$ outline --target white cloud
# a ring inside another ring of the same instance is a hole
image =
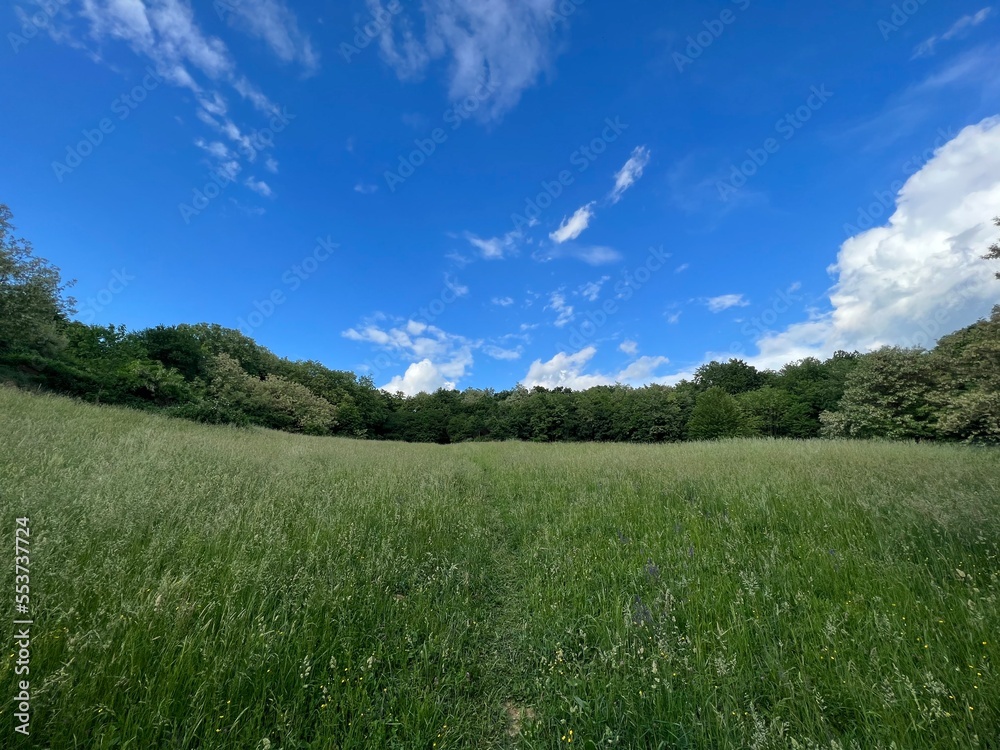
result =
[[[491,304],[501,307],[506,307],[510,306],[514,304],[513,298],[509,297],[495,297],[491,299]]]
[[[440,389],[449,390],[456,390],[456,383],[448,379],[435,364],[428,359],[409,365],[404,375],[395,377],[381,388],[390,393],[402,392],[409,397],[420,393],[432,393]]]
[[[313,48],[308,35],[300,31],[295,14],[283,3],[278,0],[236,0],[225,4],[220,14],[225,15],[231,24],[251,35],[264,41],[271,50],[282,62],[288,63],[299,62],[307,72],[314,72],[318,66],[319,57]],[[219,9],[223,6],[216,2]]]
[[[593,210],[594,203],[592,202],[577,210],[572,216],[564,218],[559,228],[549,235],[550,239],[559,244],[578,238],[588,227],[593,215]]]
[[[519,231],[512,231],[501,237],[485,239],[466,231],[463,236],[474,247],[479,251],[481,257],[486,260],[501,260],[509,256],[518,254],[518,241],[523,237]]]
[[[277,160],[272,157],[268,157],[265,161],[265,167],[269,172],[274,173],[278,173],[278,164]]]
[[[642,176],[645,168],[648,164],[650,159],[650,151],[644,146],[635,148],[630,158],[616,175],[615,180],[615,185],[609,197],[611,203],[617,203],[625,192]]]
[[[237,66],[225,43],[217,37],[205,34],[197,23],[189,0],[82,0],[78,14],[61,14],[50,19],[48,30],[54,40],[87,51],[94,60],[105,60],[103,46],[110,42],[123,42],[138,56],[152,64],[148,67],[169,84],[189,90],[197,104],[196,116],[200,120],[239,145],[251,162],[255,154],[248,139],[228,115],[228,105],[219,88],[226,85],[268,117],[280,111],[258,87],[237,71]],[[232,153],[223,154],[224,144],[201,140],[195,143],[221,161],[232,159]],[[275,6],[278,0],[241,0],[234,6]],[[35,4],[41,6],[45,0],[35,0]]]
[[[467,296],[469,292],[469,287],[460,283],[457,279],[455,279],[448,274],[445,274],[445,285],[457,298]]]
[[[621,253],[613,248],[605,246],[560,245],[556,247],[542,248],[532,254],[533,259],[539,262],[547,262],[558,259],[576,259],[594,267],[615,263],[623,259]]]
[[[711,312],[715,313],[720,312],[733,307],[745,307],[750,304],[742,294],[727,294],[705,300],[705,302]]]
[[[522,351],[520,348],[516,349],[506,349],[493,345],[488,345],[483,347],[482,351],[488,356],[495,359],[502,360],[518,360],[522,355]]]
[[[574,306],[567,304],[565,297],[561,292],[553,292],[550,297],[550,303],[544,308],[554,310],[557,314],[557,318],[554,323],[555,326],[562,327],[573,321],[575,317]]]
[[[397,16],[381,35],[380,46],[383,59],[393,67],[402,80],[421,79],[431,59],[448,59],[449,95],[453,102],[462,102],[466,97],[480,95],[484,80],[496,90],[476,109],[476,116],[485,120],[498,119],[517,104],[524,90],[532,86],[549,66],[552,55],[551,37],[554,31],[550,20],[559,0],[425,0],[421,5],[424,29],[423,38],[419,38],[408,14]],[[372,13],[388,13],[380,0],[367,0]]]
[[[582,390],[598,386],[619,383],[631,385],[642,385],[656,380],[655,372],[670,361],[665,357],[641,357],[622,370],[614,374],[588,373],[583,372],[598,351],[595,346],[589,346],[572,355],[562,351],[546,362],[535,360],[531,365],[523,383],[528,388],[540,386],[550,389],[561,387]]]
[[[842,244],[836,262],[828,269],[837,279],[829,294],[832,309],[826,313],[812,312],[809,319],[756,339],[758,354],[744,358],[759,368],[777,368],[806,357],[826,358],[837,351],[866,351],[886,345],[931,347],[939,337],[986,317],[997,300],[997,282],[983,256],[996,234],[991,220],[1000,205],[1000,115],[966,128],[936,152],[934,157],[899,190],[895,210],[887,225],[859,233]],[[732,355],[707,352],[703,360],[726,358]],[[678,373],[660,382],[674,382],[686,374]]]
[[[991,7],[986,7],[973,14],[964,16],[957,21],[943,34],[930,37],[919,45],[914,52],[913,59],[933,55],[939,42],[944,41],[949,41],[964,34],[972,28],[979,25],[989,17],[992,11]]]
[[[601,290],[606,282],[610,280],[610,277],[605,275],[596,281],[590,282],[584,285],[579,289],[579,293],[590,302],[595,302],[599,298]]]
[[[370,195],[375,193],[378,189],[377,185],[363,183],[359,183],[354,186],[354,191],[363,195]]]
[[[829,268],[838,278],[830,293],[832,311],[758,340],[761,360],[773,361],[831,354],[837,350],[865,350],[885,345],[929,346],[941,335],[964,326],[987,314],[997,298],[996,282],[982,256],[993,238],[992,218],[1000,205],[1000,117],[993,117],[961,131],[957,137],[938,150],[934,157],[900,189],[895,210],[887,225],[863,232],[847,240],[841,247],[836,263]]]
[[[676,311],[667,315],[667,322],[672,325],[678,323],[682,315],[682,311]]]
[[[379,316],[360,328],[351,328],[342,333],[343,337],[353,341],[372,344],[410,363],[403,375],[392,378],[382,389],[391,392],[401,391],[409,395],[424,392],[431,392],[439,388],[454,389],[473,363],[473,349],[481,345],[459,335],[451,334],[435,326],[419,321],[398,319],[390,326],[380,325],[385,316]]]
[[[691,264],[685,263],[677,267],[674,272],[677,273],[681,273],[689,269]]]
[[[639,348],[638,343],[632,340],[624,340],[619,346],[619,350],[631,356],[637,355]]]
[[[218,141],[207,142],[201,138],[195,140],[195,145],[219,160],[231,159],[231,153],[229,148],[224,144]]]
[[[246,179],[244,184],[253,191],[265,197],[270,197],[273,195],[273,191],[267,183],[262,180],[256,180],[252,175]]]

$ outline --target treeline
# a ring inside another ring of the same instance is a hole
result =
[[[443,391],[409,397],[378,390],[370,378],[328,368],[317,362],[284,360],[237,331],[210,324],[163,326],[132,332],[117,326],[97,326],[71,320],[72,305],[57,269],[33,255],[30,243],[13,237],[9,210],[0,204],[0,381],[67,394],[95,403],[117,404],[204,422],[259,426],[307,434],[442,443],[482,440],[668,442],[746,436],[788,438],[841,437],[1000,442],[1000,306],[985,320],[942,339],[933,351],[889,348],[866,354],[839,352],[827,360],[805,359],[775,371],[760,371],[743,361],[712,362],[698,369],[692,379],[672,386],[600,386],[585,391],[533,389]]]

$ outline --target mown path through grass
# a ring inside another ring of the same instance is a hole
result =
[[[0,512],[8,538],[13,517],[28,515],[33,528],[32,738],[23,747],[80,748],[642,748],[990,748],[1000,736],[1000,700],[993,635],[1000,630],[1000,464],[996,452],[924,445],[741,442],[674,446],[473,444],[447,447],[368,443],[216,428],[0,390]],[[8,651],[0,664],[0,689],[14,695],[13,659]],[[8,703],[0,714],[1,742],[16,748]],[[1,565],[0,590],[13,591],[13,566]]]

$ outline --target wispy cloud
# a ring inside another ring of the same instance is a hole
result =
[[[229,2],[215,2],[220,14],[226,17],[230,24],[254,37],[261,39],[283,63],[300,63],[307,73],[315,72],[319,65],[319,56],[314,49],[308,35],[300,31],[295,14],[283,3],[278,0],[233,0]]]
[[[991,15],[992,10],[989,6],[975,13],[964,16],[954,23],[947,31],[940,35],[934,35],[917,46],[911,59],[930,56],[934,54],[939,43],[943,41],[948,41],[965,35],[969,30],[982,23]]]
[[[573,321],[575,318],[574,306],[568,304],[564,294],[561,292],[553,292],[550,296],[549,304],[544,308],[547,310],[551,309],[557,313],[557,317],[553,324],[557,327],[562,327]]]
[[[373,194],[378,191],[378,186],[371,184],[363,183],[359,183],[354,186],[354,191],[359,193],[363,195],[369,195]]]
[[[579,293],[590,302],[594,302],[599,298],[601,290],[606,282],[610,280],[610,276],[603,276],[596,281],[589,282],[585,284],[579,289]]]
[[[616,263],[622,260],[623,256],[618,250],[607,246],[585,246],[573,244],[566,244],[553,247],[540,248],[532,254],[532,258],[539,262],[547,262],[558,259],[571,259],[578,260],[595,267]]]
[[[615,180],[615,185],[609,197],[612,204],[617,203],[625,192],[642,176],[645,168],[648,164],[650,159],[650,153],[647,147],[641,146],[634,149],[630,158],[616,175]]]
[[[494,92],[475,115],[485,120],[496,120],[516,105],[525,89],[532,87],[547,68],[554,53],[551,38],[555,32],[550,20],[555,13],[558,0],[425,0],[420,6],[424,28],[421,36],[410,13],[399,14],[381,34],[380,49],[382,57],[403,81],[421,79],[432,59],[448,59],[448,92],[452,101],[458,102],[479,92],[485,82]],[[382,16],[388,13],[380,0],[367,0],[371,13]]]
[[[244,184],[250,189],[262,196],[267,197],[273,197],[273,192],[270,186],[262,180],[258,180],[251,176],[246,179]]]
[[[468,231],[464,235],[465,239],[478,250],[481,257],[486,260],[501,260],[517,253],[518,241],[521,237],[520,232],[512,231],[501,237],[482,238]]]
[[[745,300],[744,295],[740,294],[728,294],[706,299],[705,303],[711,312],[716,313],[735,307],[745,307],[749,305],[749,301]]]
[[[487,345],[482,348],[483,353],[494,359],[510,361],[520,359],[522,352],[521,348],[515,349],[505,349],[501,347],[493,345]]]
[[[506,307],[510,306],[514,304],[513,298],[509,297],[496,297],[492,298],[491,303],[496,306],[502,307]]]
[[[561,244],[567,241],[576,239],[587,229],[594,214],[593,209],[595,203],[591,202],[577,210],[572,216],[564,218],[559,228],[548,235],[556,244]]]

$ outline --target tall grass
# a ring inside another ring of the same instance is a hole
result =
[[[746,441],[668,446],[479,444],[452,446],[385,444],[211,427],[0,388],[0,516],[7,559],[0,562],[0,585],[13,602],[13,519],[29,515],[32,529],[32,735],[27,741],[12,731],[13,648],[0,655],[0,746],[63,748],[638,748],[989,748],[1000,738],[996,635],[1000,630],[1000,453],[949,446],[855,443]]]

